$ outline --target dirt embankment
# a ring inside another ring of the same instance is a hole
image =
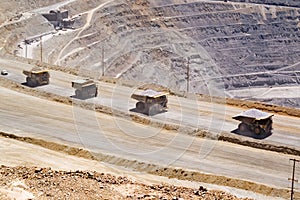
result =
[[[178,199],[223,199],[238,200],[239,198],[229,194],[219,191],[209,191],[205,188],[201,186],[197,190],[184,187],[179,187],[165,184],[155,185],[148,185],[131,181],[125,177],[118,177],[108,174],[86,171],[59,171],[48,168],[18,167],[7,167],[2,165],[0,168],[0,198],[5,200],[18,197],[19,198],[29,199],[33,198],[46,199],[114,199]]]
[[[0,132],[1,137],[5,137],[15,139],[21,141],[26,142],[44,147],[53,150],[75,156],[93,160],[100,161],[112,164],[130,168],[138,171],[156,175],[163,176],[170,178],[176,178],[182,180],[187,180],[191,181],[202,182],[219,185],[233,187],[246,190],[252,191],[264,195],[277,197],[288,198],[290,190],[286,189],[280,189],[248,181],[231,178],[223,176],[219,176],[211,174],[206,174],[190,170],[171,167],[164,167],[153,164],[146,163],[133,160],[129,160],[111,155],[106,155],[99,153],[93,153],[83,149],[78,148],[52,142],[45,141],[41,139],[37,139],[28,137],[22,137],[11,134]],[[300,193],[296,192],[295,197],[300,197]],[[28,178],[30,175],[30,173],[26,173],[25,177]],[[52,181],[46,181],[47,184]]]

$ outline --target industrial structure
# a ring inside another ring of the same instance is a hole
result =
[[[62,11],[56,10],[52,10],[48,13],[43,13],[42,16],[46,18],[54,27],[54,28],[58,29],[67,28],[71,28],[74,22],[72,19],[69,19],[68,11],[66,10]]]

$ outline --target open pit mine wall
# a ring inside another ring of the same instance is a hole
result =
[[[108,4],[98,9],[93,15],[88,27],[81,31],[77,39],[72,35],[57,36],[43,43],[44,53],[50,63],[57,63],[63,66],[80,67],[85,70],[100,72],[102,70],[100,53],[105,45],[106,76],[116,77],[119,73],[121,78],[138,81],[151,82],[155,80],[160,84],[170,88],[184,90],[186,86],[186,63],[184,59],[175,62],[176,58],[183,53],[196,58],[192,60],[190,66],[191,90],[205,93],[207,80],[212,80],[214,86],[220,84],[221,89],[230,89],[253,86],[296,84],[300,83],[299,65],[293,65],[300,61],[300,39],[299,26],[300,10],[294,7],[290,8],[274,7],[270,9],[263,6],[235,5],[221,1],[201,1],[176,3],[171,1],[152,0],[137,4],[141,1],[119,1],[114,4]],[[47,25],[46,19],[38,16],[13,24],[0,27],[0,42],[4,42],[6,52],[15,53],[16,43],[28,36],[50,31],[53,27]],[[92,9],[90,4],[81,5],[79,0],[63,7],[73,14]],[[82,28],[86,21],[86,16],[82,15],[78,20]],[[298,1],[283,1],[287,3],[299,5]],[[98,1],[92,1],[94,8],[100,5]],[[274,0],[266,3],[282,2]],[[39,58],[39,49],[35,53]],[[170,76],[169,71],[174,72]],[[72,43],[67,43],[73,39]],[[107,41],[102,40],[107,37]]]
[[[300,14],[299,9],[294,8],[289,8],[273,7],[271,10],[266,7],[249,5],[233,5],[229,3],[192,2],[173,5],[171,3],[164,5],[162,1],[155,1],[149,8],[148,12],[150,16],[158,18],[162,15],[168,19],[160,21],[158,20],[152,23],[166,30],[176,30],[198,44],[195,49],[201,47],[207,51],[207,53],[216,64],[218,74],[214,73],[212,76],[225,78],[217,81],[224,83],[223,88],[230,89],[253,86],[266,86],[290,84],[299,84],[299,73],[295,72],[300,67],[294,64],[300,61],[299,44],[299,18]],[[122,78],[137,79],[142,76],[144,81],[153,81],[156,76],[143,77],[146,66],[144,62],[145,59],[140,58],[138,67],[134,65],[122,74]],[[192,61],[190,66],[191,72],[191,88],[193,88],[193,83],[197,83],[196,88],[199,83],[193,80],[201,80],[208,67],[201,65],[199,59]],[[177,85],[185,85],[185,65],[181,64],[175,71],[178,81]],[[134,25],[123,30],[113,26],[120,26],[121,24],[112,24],[112,30],[117,30],[117,33],[124,32],[134,32],[138,35],[137,29]],[[124,26],[133,23],[130,19],[123,15]],[[188,46],[188,41],[182,38],[176,38]],[[112,14],[117,16],[120,14],[122,9],[118,8],[118,12]],[[172,78],[169,74],[164,76]],[[151,29],[147,32],[151,34]],[[181,47],[177,47],[179,52]],[[155,58],[160,58],[158,54]],[[170,53],[168,56],[173,57]],[[139,42],[143,42],[142,38]],[[213,69],[210,65],[209,69]]]

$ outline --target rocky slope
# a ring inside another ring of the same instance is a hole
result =
[[[153,81],[181,89],[185,88],[187,58],[190,57],[190,65],[191,87],[196,91],[201,91],[201,85],[210,84],[211,78],[223,77],[223,80],[219,80],[224,88],[272,85],[279,84],[299,84],[299,67],[297,63],[300,57],[299,46],[299,34],[298,27],[299,13],[298,9],[240,4],[201,2],[190,2],[184,3],[160,1],[119,1],[118,3],[110,4],[100,9],[95,13],[89,27],[83,30],[78,38],[69,45],[64,54],[72,51],[74,52],[60,60],[59,64],[77,66],[93,70],[101,70],[97,65],[101,60],[101,49],[104,45],[107,74],[113,76],[119,76],[130,79]],[[88,45],[89,51],[85,49],[80,50],[78,43]],[[166,82],[163,77],[168,77]],[[74,49],[78,49],[75,54]]]
[[[214,1],[138,0],[140,1],[120,0],[115,1],[91,0],[84,3],[74,0],[60,7],[69,11],[71,17],[75,19],[74,30],[61,31],[44,41],[43,57],[45,62],[78,68],[81,73],[90,72],[97,78],[103,75],[145,82],[157,83],[175,90],[186,90],[188,70],[190,78],[189,87],[190,92],[204,93],[212,95],[225,96],[226,91],[242,88],[263,87],[276,87],[284,85],[299,85],[300,64],[299,66],[300,54],[299,47],[300,43],[299,26],[300,11],[298,1],[257,1],[253,0],[234,2]],[[17,43],[29,37],[53,30],[38,13],[24,21],[10,26],[1,27],[3,45],[8,52],[24,56],[24,49],[17,48]],[[289,104],[287,99],[267,100],[282,105],[300,106],[299,99],[293,99],[293,104]],[[33,51],[32,58],[41,59],[39,46]]]

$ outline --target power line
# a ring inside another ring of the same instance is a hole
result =
[[[293,165],[292,178],[287,179],[290,180],[292,182],[291,191],[291,200],[293,200],[294,190],[294,183],[299,181],[295,179],[295,170],[296,162],[300,162],[300,160],[292,159],[289,160],[293,161]]]

